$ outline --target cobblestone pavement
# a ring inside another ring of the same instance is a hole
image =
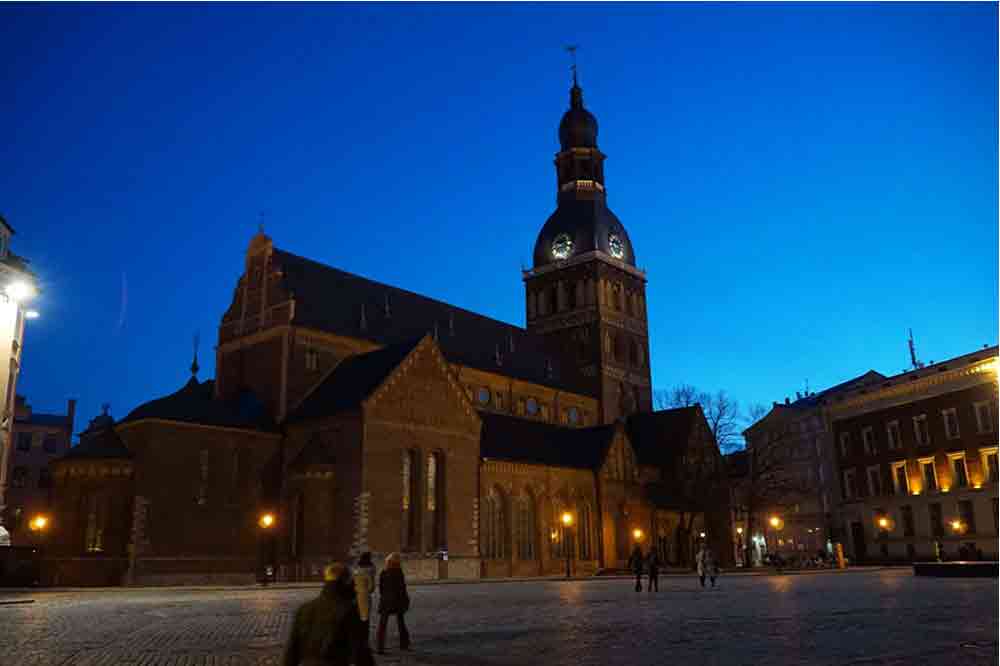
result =
[[[998,645],[998,580],[914,578],[909,570],[784,576],[733,576],[721,578],[719,589],[700,589],[693,577],[662,578],[659,593],[635,593],[627,580],[412,586],[412,611],[407,615],[416,650],[402,655],[396,649],[394,624],[390,624],[390,654],[379,658],[379,664],[506,665],[587,666],[601,664],[813,664],[997,664]],[[146,589],[0,594],[0,665],[125,664],[140,666],[182,665],[213,666],[278,664],[293,608],[316,594],[311,589],[227,589],[222,590]]]

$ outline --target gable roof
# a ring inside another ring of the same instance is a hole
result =
[[[698,404],[692,406],[642,413],[634,413],[627,419],[626,427],[640,464],[661,467],[671,466],[686,450],[693,431],[699,419],[705,419]]]
[[[319,436],[313,436],[302,449],[292,462],[290,467],[295,468],[302,468],[312,466],[334,465],[336,461],[332,451],[332,447]]]
[[[214,395],[214,380],[199,381],[193,376],[181,389],[169,395],[147,402],[132,410],[120,423],[127,423],[147,419],[159,419],[201,425],[269,431],[276,429],[263,406],[251,392],[244,392],[238,399],[231,401],[217,400]]]
[[[852,389],[882,381],[887,378],[883,375],[874,370],[870,370],[860,375],[828,388],[818,393],[814,393],[792,402],[789,406],[800,408],[804,408],[816,406],[826,397]]]
[[[572,428],[488,412],[478,412],[482,421],[481,442],[481,458],[562,467],[586,469],[597,469],[602,465],[616,429],[615,424],[580,428]]]
[[[545,341],[518,326],[500,321],[424,296],[363,277],[275,248],[271,259],[281,271],[283,283],[295,300],[294,324],[349,337],[362,338],[379,344],[390,345],[437,332],[436,342],[449,362],[543,385],[581,393],[585,382],[581,382],[572,363],[559,363],[560,350],[548,347]],[[498,351],[502,362],[497,363]]]
[[[95,430],[88,430],[81,434],[80,442],[76,445],[69,448],[68,452],[56,460],[93,459],[129,459],[133,457],[131,452],[125,445],[118,434],[111,425]]]
[[[289,415],[288,422],[328,416],[349,409],[357,408],[400,364],[416,347],[425,336],[394,344],[369,352],[347,357],[324,378]]]

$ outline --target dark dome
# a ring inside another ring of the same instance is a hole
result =
[[[610,239],[613,234],[621,243],[621,261],[631,266],[635,267],[635,259],[631,242],[624,227],[612,211],[608,209],[602,198],[578,200],[568,199],[560,201],[557,209],[548,219],[538,235],[534,249],[534,267],[536,268],[588,252],[598,250],[613,257]],[[561,234],[566,234],[572,242],[572,246],[567,257],[560,259],[553,255],[553,243]]]
[[[570,92],[570,108],[562,117],[559,127],[559,137],[562,151],[575,147],[580,148],[597,148],[598,123],[595,117],[583,107],[582,90],[575,83]]]

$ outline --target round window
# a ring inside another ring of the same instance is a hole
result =
[[[526,403],[526,409],[528,414],[534,416],[538,411],[538,405],[534,398],[529,398]]]
[[[570,407],[567,412],[567,419],[570,424],[576,424],[579,419],[579,415],[578,411],[576,407]]]
[[[489,389],[485,387],[482,387],[478,390],[477,397],[479,403],[484,405],[488,404],[490,400],[491,394]]]
[[[552,256],[558,260],[564,260],[568,258],[572,252],[573,248],[573,244],[572,240],[568,234],[560,233],[554,240],[552,244]]]

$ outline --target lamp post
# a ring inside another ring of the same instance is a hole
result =
[[[566,511],[562,514],[561,518],[564,528],[563,544],[566,560],[566,577],[568,580],[571,576],[570,541],[568,537],[573,521],[572,514]]]
[[[273,573],[273,543],[272,532],[277,523],[277,519],[274,513],[270,511],[264,511],[259,515],[257,523],[263,535],[264,563],[264,585],[268,584]]]
[[[737,561],[745,566],[744,559],[744,553],[742,541],[743,527],[736,527],[737,539]]]
[[[40,583],[41,575],[42,560],[44,556],[44,538],[51,522],[49,517],[44,514],[37,514],[28,523],[29,530],[37,536],[39,547],[39,565],[38,578]]]

